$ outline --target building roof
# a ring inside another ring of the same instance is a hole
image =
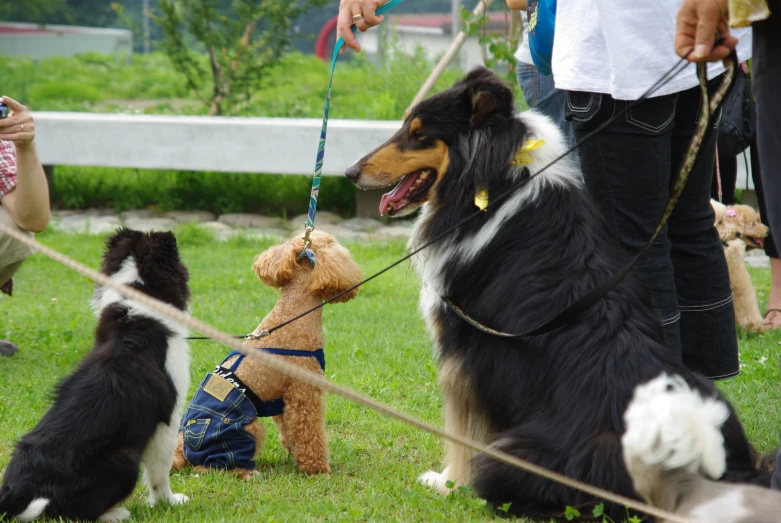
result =
[[[120,35],[124,36],[133,33],[127,29],[103,28],[60,25],[47,25],[24,23],[0,22],[0,34],[36,35],[53,34],[101,34],[105,35],[109,34]]]
[[[400,27],[440,29],[449,34],[451,30],[452,13],[420,13],[418,14],[406,14],[390,16],[389,19],[392,25]],[[510,13],[501,12],[491,12],[487,14],[488,21],[486,26],[491,29],[503,28],[506,20],[509,25]]]

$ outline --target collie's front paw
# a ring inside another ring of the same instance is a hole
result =
[[[179,493],[175,493],[169,492],[167,495],[163,496],[150,495],[147,499],[147,503],[150,507],[154,507],[159,501],[163,500],[172,505],[176,505],[183,504],[189,501],[189,499],[186,495]]]
[[[186,503],[189,501],[189,497],[181,493],[173,493],[169,500],[168,500],[171,505],[178,505]]]
[[[447,486],[448,481],[446,475],[447,469],[440,474],[434,471],[428,471],[418,477],[418,482],[425,486],[435,489],[445,496],[451,492],[452,488]]]
[[[125,521],[129,519],[131,515],[128,509],[121,507],[116,507],[107,511],[99,517],[99,521],[104,522],[109,522],[113,523]]]

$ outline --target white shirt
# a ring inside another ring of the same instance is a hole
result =
[[[606,93],[616,99],[633,100],[638,98],[680,60],[674,49],[676,15],[683,0],[558,0],[557,4],[552,68],[556,88],[567,90]],[[690,65],[651,96],[659,96],[683,91],[698,85],[695,64]],[[740,62],[751,58],[751,28],[744,28],[730,31],[739,39],[737,51]],[[708,77],[712,78],[725,70],[720,62],[708,65]]]

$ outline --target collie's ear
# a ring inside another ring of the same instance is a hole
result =
[[[505,118],[513,116],[514,109],[512,92],[509,87],[505,85],[499,77],[486,68],[478,67],[469,74],[464,80],[472,108],[470,122],[473,127],[482,126],[497,118]]]
[[[252,268],[262,282],[266,285],[277,288],[281,287],[287,284],[291,279],[297,263],[293,242],[287,242],[287,243],[273,247],[264,252],[256,258]]]
[[[316,249],[317,257],[317,262],[314,267],[309,289],[312,294],[320,297],[325,300],[350,289],[361,282],[362,271],[353,259],[349,251],[334,240],[324,245],[320,246]],[[347,302],[359,293],[359,288],[355,288],[336,299],[333,303]]]

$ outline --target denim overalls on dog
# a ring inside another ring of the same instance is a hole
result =
[[[257,417],[270,417],[283,414],[284,402],[281,398],[268,401],[263,401],[235,375],[235,371],[246,356],[234,350],[222,362],[239,355],[229,369],[219,365],[204,378],[189,405],[180,426],[184,442],[183,450],[188,461],[192,464],[221,469],[240,468],[254,470],[255,437],[243,428]],[[263,348],[264,352],[277,355],[315,358],[325,371],[324,349],[309,351]]]

